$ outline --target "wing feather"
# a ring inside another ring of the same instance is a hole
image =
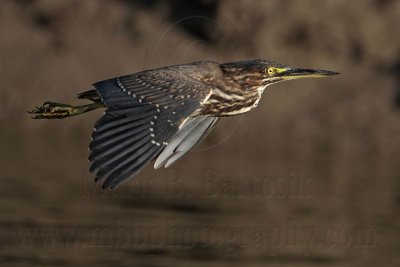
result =
[[[158,156],[153,168],[159,168],[163,166],[168,167],[177,160],[202,141],[208,134],[215,125],[219,118],[211,117],[196,117],[188,120],[179,131],[172,139],[162,153]]]
[[[138,172],[149,162],[159,155],[167,147],[168,143],[179,130],[179,126],[199,107],[201,102],[206,98],[211,89],[208,85],[188,75],[182,74],[171,67],[154,71],[147,71],[103,81],[94,84],[96,90],[107,109],[104,115],[97,121],[92,136],[89,159],[91,163],[90,171],[96,173],[96,181],[104,179],[103,187],[115,187]]]
[[[209,120],[205,120],[195,127],[190,135],[189,135],[183,140],[182,141],[176,149],[174,154],[172,155],[171,156],[165,164],[165,168],[169,167],[190,150],[202,142],[206,136],[207,136],[218,120],[218,118],[209,118]]]

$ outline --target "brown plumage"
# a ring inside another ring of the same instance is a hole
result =
[[[237,115],[248,111],[257,106],[264,90],[268,85],[287,80],[306,77],[317,77],[338,74],[334,72],[292,68],[265,60],[253,60],[221,64],[208,61],[179,65],[144,71],[99,82],[94,84],[95,89],[78,94],[78,98],[92,100],[93,104],[79,107],[49,102],[33,111],[34,118],[62,118],[79,114],[103,106],[107,108],[105,114],[97,121],[92,136],[89,159],[91,163],[90,171],[96,173],[96,181],[104,179],[103,187],[115,187],[138,172],[152,160],[156,160],[154,167],[169,166],[203,140],[221,117]]]

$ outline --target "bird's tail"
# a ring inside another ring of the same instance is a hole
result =
[[[90,90],[77,94],[76,98],[80,99],[84,99],[89,100],[95,102],[99,102],[101,101],[101,97],[100,96],[96,90],[92,89],[93,90]]]

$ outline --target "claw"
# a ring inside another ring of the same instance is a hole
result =
[[[65,118],[71,116],[73,108],[72,106],[66,104],[51,102],[47,101],[41,106],[34,109],[30,111],[27,112],[30,114],[35,114],[30,118],[35,119],[60,119]]]

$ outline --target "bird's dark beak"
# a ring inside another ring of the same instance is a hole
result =
[[[317,78],[331,76],[340,74],[341,73],[331,71],[323,70],[308,69],[296,68],[288,68],[280,74],[286,80],[296,79],[303,78]]]

